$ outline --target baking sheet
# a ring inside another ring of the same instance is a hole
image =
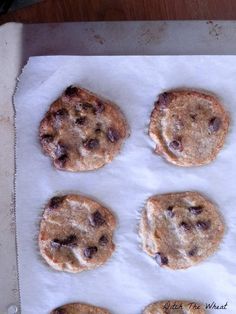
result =
[[[236,96],[234,78],[236,71],[236,58],[232,56],[204,56],[140,57],[38,57],[30,59],[22,74],[14,100],[16,109],[17,149],[16,205],[20,284],[22,313],[48,313],[51,309],[64,303],[77,301],[86,302],[106,307],[113,313],[132,314],[139,313],[150,302],[168,298],[188,299],[205,302],[215,302],[221,306],[228,301],[227,313],[236,313],[235,264],[235,232],[236,212],[234,208],[234,200],[236,164],[234,160],[236,133],[234,128]],[[126,116],[131,129],[131,136],[126,142],[121,153],[112,163],[101,169],[93,172],[75,174],[56,171],[51,165],[49,158],[43,155],[37,140],[39,123],[51,102],[57,98],[65,87],[71,84],[79,84],[119,104]],[[217,203],[225,219],[227,231],[220,249],[216,254],[199,265],[183,271],[172,271],[159,268],[153,260],[140,250],[137,229],[139,214],[146,199],[152,194],[186,190],[199,190]],[[149,116],[158,93],[167,89],[180,87],[206,89],[219,95],[232,117],[231,129],[225,146],[215,162],[205,167],[183,169],[171,165],[153,154],[154,145],[147,135]],[[78,274],[67,274],[53,271],[43,262],[38,253],[37,242],[38,227],[44,203],[57,192],[76,192],[93,197],[106,205],[114,211],[119,222],[115,237],[117,248],[115,253],[108,263],[98,269]],[[208,313],[218,313],[216,309]]]

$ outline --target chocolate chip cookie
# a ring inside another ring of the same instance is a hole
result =
[[[166,160],[176,165],[185,167],[192,166],[198,166],[207,164],[214,160],[225,142],[225,138],[228,131],[229,123],[229,117],[221,103],[213,96],[196,91],[171,91],[160,94],[151,115],[151,119],[149,127],[149,135],[156,144],[155,152],[166,158]]]
[[[54,165],[57,169],[71,171],[85,171],[99,168],[113,160],[120,150],[123,143],[128,134],[128,129],[126,121],[119,108],[114,104],[97,96],[84,88],[69,86],[65,91],[61,97],[52,104],[40,124],[39,134],[42,147],[44,152],[51,157]]]
[[[224,233],[224,224],[220,215],[215,205],[200,194],[196,192],[184,192],[182,193],[173,193],[153,196],[148,199],[146,206],[142,212],[139,232],[141,238],[143,250],[149,255],[153,257],[159,265],[165,267],[173,269],[180,269],[187,268],[202,261],[215,252],[219,245]]]
[[[143,314],[205,314],[204,306],[201,304],[191,301],[175,301],[171,300],[173,301],[165,301],[157,302],[153,303],[146,307],[144,311],[143,310]]]
[[[112,238],[116,223],[114,215],[106,208],[100,204],[84,196],[70,194],[72,195],[57,196],[53,197],[47,204],[44,211],[40,226],[39,241],[39,245],[41,254],[48,264],[57,270],[71,272],[75,273],[95,268],[105,263],[112,254],[115,248]]]
[[[52,311],[50,314],[110,314],[110,312],[108,310],[98,307],[91,305],[79,303],[73,303],[71,304],[67,304],[60,307]]]

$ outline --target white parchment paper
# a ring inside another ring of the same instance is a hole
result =
[[[188,299],[207,303],[215,301],[219,306],[228,302],[227,310],[211,310],[207,313],[236,313],[236,135],[236,56],[185,56],[85,57],[62,57],[37,57],[31,58],[22,73],[14,99],[16,110],[17,152],[16,205],[20,285],[22,309],[23,314],[47,314],[54,308],[65,303],[80,301],[108,308],[114,314],[139,314],[146,305],[156,300],[171,299]],[[49,106],[69,84],[78,84],[115,102],[122,108],[130,125],[131,135],[127,140],[121,152],[112,163],[96,171],[84,173],[70,173],[57,171],[52,166],[49,158],[43,155],[38,140],[38,126]],[[140,212],[147,198],[153,194],[197,189],[218,204],[227,226],[226,234],[218,252],[197,266],[182,271],[173,271],[160,268],[151,258],[141,251],[137,229]],[[150,113],[157,95],[164,90],[182,87],[205,89],[217,94],[229,111],[232,119],[230,132],[223,150],[211,165],[195,168],[180,168],[169,164],[153,153],[154,145],[147,134]],[[38,228],[45,202],[55,194],[73,192],[93,197],[113,210],[117,217],[118,225],[114,238],[117,248],[111,259],[103,267],[78,274],[70,274],[54,271],[40,257],[37,244]]]

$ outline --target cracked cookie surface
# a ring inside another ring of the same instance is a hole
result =
[[[149,255],[153,257],[160,266],[175,269],[180,269],[187,268],[202,261],[215,252],[219,245],[224,233],[224,224],[220,215],[215,205],[197,192],[184,192],[180,193],[173,193],[153,196],[149,198],[142,212],[139,231],[142,243],[143,250]]]
[[[57,270],[71,272],[79,272],[95,268],[105,263],[111,256],[115,248],[112,238],[116,223],[114,215],[106,208],[100,204],[86,197],[80,195],[70,194],[71,195],[57,196],[53,197],[47,204],[44,211],[40,226],[39,241],[40,252],[43,257],[50,266]]]
[[[119,152],[125,139],[128,135],[128,127],[124,116],[116,105],[109,101],[101,98],[87,90],[80,87],[69,86],[65,91],[61,97],[52,104],[40,124],[39,133],[40,142],[42,146],[44,153],[51,157],[54,165],[57,169],[75,172],[93,170],[99,168],[112,161]]]
[[[225,138],[228,131],[229,123],[229,117],[223,106],[214,96],[196,91],[191,91],[184,90],[180,91],[171,91],[160,94],[158,99],[152,112],[149,128],[149,135],[156,144],[155,152],[161,155],[168,161],[179,166],[198,166],[207,164],[214,160],[225,142]]]
[[[94,306],[92,305],[80,303],[73,303],[71,304],[66,304],[58,308],[53,310],[50,314],[111,314],[109,311],[103,308]]]
[[[190,301],[176,301],[172,300],[170,301],[162,301],[153,303],[149,305],[144,309],[143,314],[205,314],[204,306],[198,303]]]

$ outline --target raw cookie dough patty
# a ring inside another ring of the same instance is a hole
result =
[[[216,158],[219,151],[223,146],[228,129],[229,123],[229,119],[228,115],[223,107],[215,97],[195,91],[170,91],[159,95],[159,99],[156,103],[151,115],[151,119],[149,129],[149,134],[156,144],[156,153],[161,155],[166,158],[169,162],[179,166],[198,166],[209,163]]]
[[[223,236],[224,230],[224,224],[215,206],[208,200],[200,194],[196,192],[185,192],[181,193],[176,193],[157,195],[149,198],[146,205],[142,213],[139,232],[141,237],[143,250],[154,258],[160,266],[176,269],[187,268],[195,264],[200,262],[212,254],[216,251]]]
[[[74,304],[67,304],[60,307],[52,311],[50,314],[110,314],[110,312],[108,310],[98,307],[86,304],[76,303],[72,303]]]
[[[64,196],[56,196],[51,199],[46,206],[40,226],[39,241],[40,252],[49,265],[58,270],[70,272],[79,272],[97,267],[106,262],[113,252],[115,247],[112,241],[112,236],[116,224],[114,215],[107,209],[98,203],[83,196],[75,195],[66,195]]]
[[[159,302],[153,303],[146,307],[144,311],[143,310],[143,314],[205,314],[205,311],[203,305],[190,301],[163,301]]]
[[[39,135],[43,151],[51,157],[56,168],[69,171],[85,171],[99,168],[108,163],[117,155],[128,133],[128,130],[125,118],[118,107],[110,102],[101,98],[82,88],[69,86],[65,91],[62,96],[51,105],[40,125]]]

